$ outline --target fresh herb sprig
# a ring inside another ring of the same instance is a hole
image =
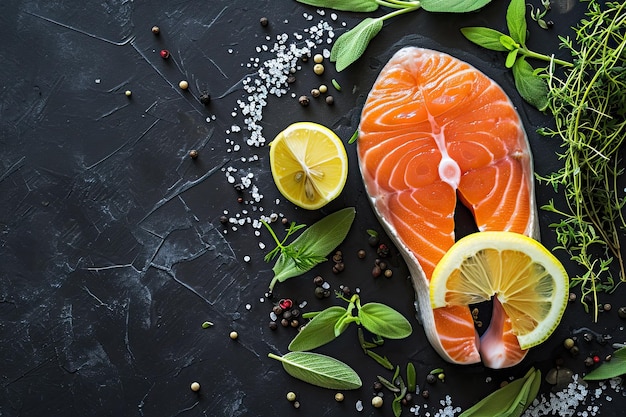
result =
[[[269,290],[272,291],[276,283],[302,274],[308,271],[318,264],[326,260],[326,256],[345,239],[355,217],[356,212],[352,206],[340,210],[327,216],[309,227],[290,244],[286,244],[287,240],[298,231],[307,226],[297,225],[292,222],[286,232],[286,236],[281,240],[267,222],[262,222],[269,231],[277,246],[265,256],[265,261],[269,262],[278,257],[273,268],[274,276],[269,286]]]
[[[338,298],[342,299],[348,303],[348,307],[333,306],[315,314],[311,321],[299,332],[287,348],[292,351],[306,351],[315,349],[328,343],[341,335],[348,327],[351,322],[362,326],[370,332],[383,338],[392,339],[402,339],[408,337],[412,331],[411,324],[403,315],[392,308],[384,304],[372,302],[361,304],[359,295],[354,294],[349,300],[337,294]]]
[[[340,36],[335,42],[331,51],[330,61],[335,63],[338,72],[346,68],[360,58],[372,39],[380,32],[383,27],[384,22],[394,17],[421,9],[428,12],[461,13],[474,11],[488,4],[492,0],[296,0],[302,3],[318,7],[325,7],[341,11],[358,12],[375,12],[380,6],[393,10],[382,16],[374,18],[368,17],[361,21],[357,26]]]
[[[602,5],[595,0],[590,0],[586,17],[574,28],[575,40],[561,37],[562,47],[570,52],[575,64],[561,77],[557,76],[553,67],[548,68],[548,109],[554,115],[555,127],[542,129],[541,134],[561,140],[563,149],[559,156],[564,163],[561,169],[539,179],[553,186],[555,190],[563,189],[566,199],[566,207],[559,207],[553,201],[541,208],[561,216],[561,220],[551,225],[555,231],[560,250],[564,249],[585,271],[572,279],[572,284],[580,286],[585,307],[593,306],[595,320],[598,314],[598,291],[611,291],[617,281],[612,272],[612,266],[616,264],[617,274],[622,281],[626,281],[623,253],[623,242],[626,225],[624,210],[626,206],[626,195],[618,186],[618,178],[625,170],[619,167],[623,160],[626,131],[626,31],[626,2],[607,2]],[[586,302],[587,296],[591,297],[592,302]]]
[[[526,9],[524,0],[512,0],[507,8],[506,21],[509,33],[508,35],[494,29],[482,27],[468,27],[461,29],[462,34],[470,41],[484,48],[496,51],[507,52],[505,66],[511,69],[514,77],[516,88],[523,99],[540,110],[545,110],[548,105],[547,95],[548,87],[544,78],[540,74],[542,68],[535,70],[527,60],[528,58],[558,64],[565,67],[572,67],[571,63],[543,54],[531,50],[526,46],[527,36]]]

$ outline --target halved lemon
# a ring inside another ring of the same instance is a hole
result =
[[[461,239],[452,246],[436,266],[429,284],[431,304],[432,308],[454,305],[469,305],[489,300],[493,296],[497,297],[509,319],[520,346],[524,350],[541,343],[549,337],[558,325],[566,307],[569,293],[569,278],[563,265],[538,241],[517,233],[489,231],[474,233]]]
[[[339,196],[345,185],[348,171],[348,160],[345,148],[341,140],[333,131],[322,125],[310,122],[299,122],[291,125],[277,135],[275,139],[270,143],[270,164],[274,182],[283,196],[300,207],[311,210],[320,208]]]

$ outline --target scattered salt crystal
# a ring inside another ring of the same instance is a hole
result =
[[[261,249],[265,249],[266,245],[262,242],[259,242],[259,248]]]
[[[246,304],[245,308],[248,310],[251,310],[251,304]]]
[[[326,281],[322,284],[322,288],[327,289],[329,289],[330,288],[330,284]]]
[[[360,412],[363,411],[363,404],[361,400],[358,400],[356,403],[356,410]]]
[[[95,79],[95,83],[98,84],[102,83],[101,82],[101,80],[99,79]]]
[[[273,311],[271,312],[270,312],[269,316],[271,321],[276,321],[278,317],[277,316]]]
[[[246,257],[245,255],[243,259],[245,263],[250,262],[251,259],[250,256],[246,255]]]
[[[299,308],[301,308],[301,309],[305,307],[307,307],[305,306],[309,303],[307,301],[303,301],[299,304]]]
[[[332,19],[330,20],[336,21],[338,17],[336,13],[331,13],[330,17]]]

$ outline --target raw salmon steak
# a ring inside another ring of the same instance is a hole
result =
[[[365,186],[375,213],[386,231],[401,252],[410,270],[416,294],[419,315],[430,343],[443,358],[453,363],[466,364],[481,362],[492,369],[514,366],[525,357],[526,351],[521,349],[502,308],[495,301],[490,326],[479,339],[469,307],[457,306],[434,309],[430,307],[428,284],[435,266],[455,241],[455,224],[454,215],[458,200],[472,212],[479,231],[512,231],[539,239],[531,151],[520,117],[504,91],[496,83],[474,67],[445,53],[408,46],[397,52],[381,71],[365,103],[359,128],[358,149],[359,163]]]

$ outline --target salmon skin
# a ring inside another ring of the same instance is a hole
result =
[[[455,241],[454,213],[458,200],[471,211],[479,231],[512,231],[539,239],[536,204],[534,194],[533,164],[529,143],[520,118],[509,98],[499,85],[474,67],[445,53],[414,47],[400,49],[383,68],[371,90],[362,111],[358,142],[359,166],[372,207],[383,227],[400,251],[409,268],[416,293],[419,317],[431,344],[443,358],[452,363],[469,364],[481,362],[490,368],[505,368],[519,363],[527,353],[520,346],[502,307],[495,300],[490,326],[479,339],[469,307],[455,306],[431,309],[428,285],[435,266]]]

